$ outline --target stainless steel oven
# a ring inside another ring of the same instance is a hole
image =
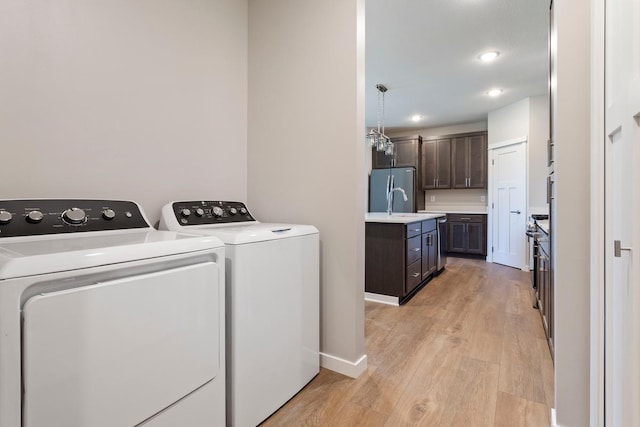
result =
[[[539,247],[537,239],[538,235],[537,230],[537,226],[533,223],[527,223],[527,232],[526,230],[527,239],[530,245],[530,249],[532,256],[532,264],[530,267],[530,280],[531,286],[530,290],[532,303],[533,308],[537,308],[537,289],[538,291],[537,280],[538,261],[539,253]]]
[[[527,222],[527,230],[526,232],[527,238],[530,244],[530,249],[532,256],[532,264],[530,267],[530,278],[531,286],[530,290],[533,308],[538,308],[539,292],[538,274],[540,258],[540,234],[536,221],[548,219],[550,215],[544,214],[532,214],[530,221]]]

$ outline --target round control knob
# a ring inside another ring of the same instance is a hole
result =
[[[204,211],[202,208],[197,208],[195,212],[196,216],[201,217],[203,216],[205,212]]]
[[[28,222],[33,223],[38,223],[43,220],[44,216],[40,211],[32,211],[27,214],[26,219]]]
[[[188,217],[192,214],[191,213],[190,209],[185,209],[187,208],[183,209],[180,212],[183,217]]]
[[[0,210],[0,224],[6,224],[10,222],[12,218],[12,214],[9,212],[4,210]]]
[[[69,224],[76,225],[84,223],[86,219],[85,211],[79,208],[72,208],[63,212],[62,219]]]
[[[244,215],[245,214],[247,213],[247,209],[243,207],[241,208],[240,209],[240,213]]]
[[[233,207],[232,206],[229,210],[229,212],[232,216],[233,215],[237,214],[237,209]]]
[[[223,215],[223,211],[220,207],[216,206],[217,207],[213,207],[212,211],[215,216],[217,217],[221,217]]]
[[[110,209],[106,209],[102,211],[102,217],[106,220],[111,220],[115,218],[116,214],[114,210]]]

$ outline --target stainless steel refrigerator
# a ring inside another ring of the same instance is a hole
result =
[[[402,188],[408,197],[405,202],[400,191],[396,191],[392,193],[393,201],[393,212],[416,212],[415,194],[416,182],[416,170],[412,167],[401,167],[397,168],[374,169],[371,171],[369,183],[369,212],[387,212],[387,195],[392,188]]]

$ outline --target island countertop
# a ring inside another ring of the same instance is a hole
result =
[[[441,213],[394,213],[390,215],[383,212],[370,212],[365,214],[365,222],[374,223],[388,223],[405,224],[444,217],[445,215]]]
[[[445,210],[439,209],[435,209],[421,210],[417,212],[422,213],[433,213],[433,214],[437,213],[446,214],[444,213],[453,214],[480,214],[487,215],[487,209],[471,208],[462,208],[458,207],[458,208],[447,209]]]

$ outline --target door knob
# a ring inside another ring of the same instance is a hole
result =
[[[514,213],[515,213],[519,215],[521,214],[521,211],[519,210],[513,210],[509,212]]]
[[[614,257],[621,257],[621,252],[624,251],[631,251],[632,249],[633,248],[627,247],[622,247],[621,245],[621,241],[619,240],[614,240]]]

